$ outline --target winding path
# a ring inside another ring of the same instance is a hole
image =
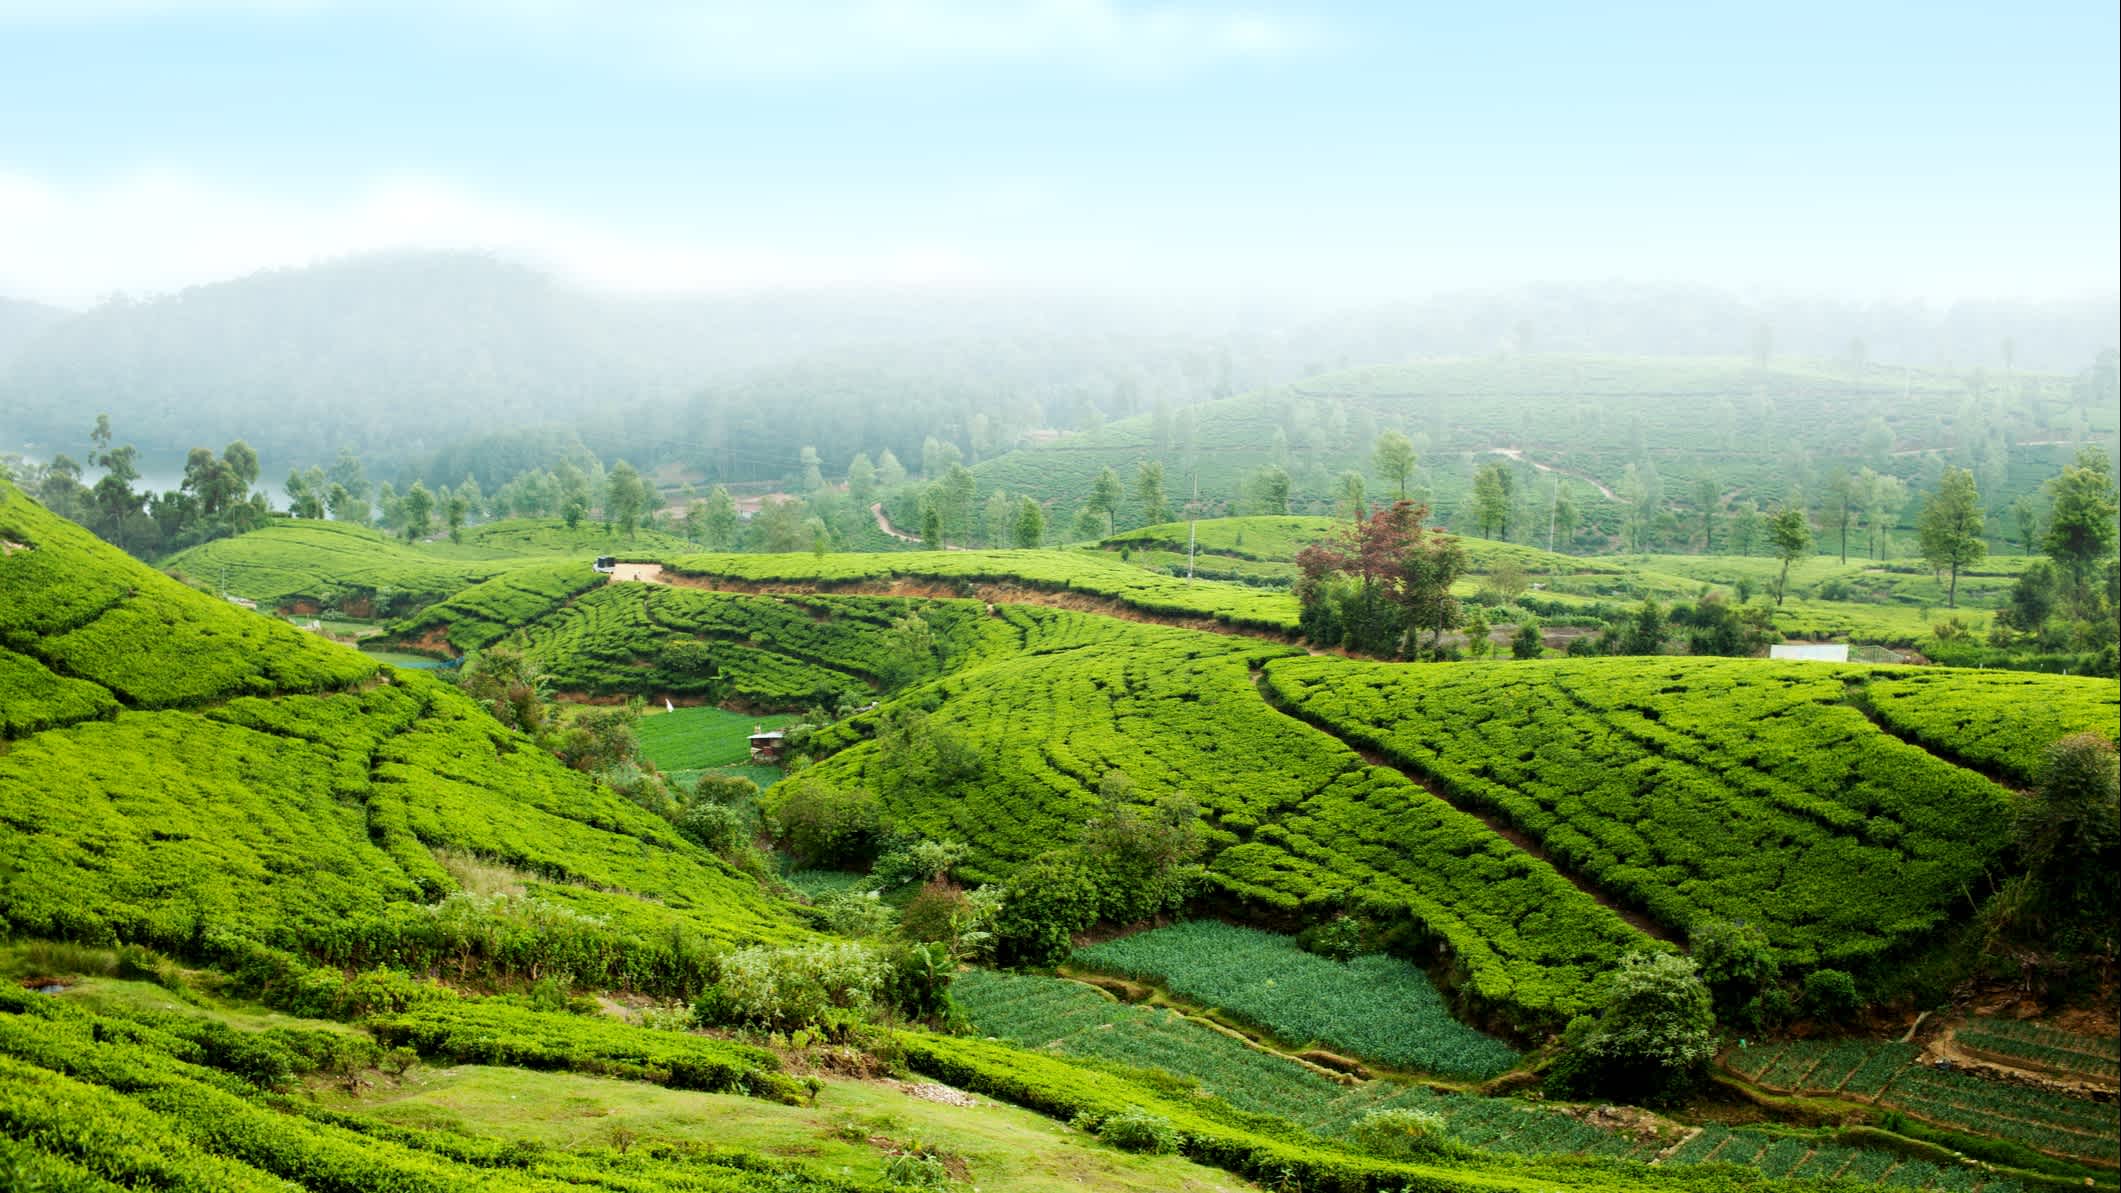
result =
[[[1615,492],[1594,478],[1576,471],[1557,468],[1528,458],[1522,448],[1487,448],[1488,454],[1497,454],[1529,465],[1541,472],[1566,476],[1590,484],[1607,499],[1617,503],[1622,500]]]

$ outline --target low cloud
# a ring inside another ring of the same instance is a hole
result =
[[[0,171],[0,294],[78,306],[119,290],[138,296],[272,268],[294,266],[361,253],[405,249],[482,249],[547,267],[593,286],[632,291],[680,291],[732,288],[858,284],[933,284],[984,280],[984,265],[950,246],[904,244],[853,254],[784,251],[768,246],[675,241],[627,231],[486,196],[443,180],[412,176],[380,178],[330,202],[312,203],[245,192],[185,172],[141,171],[92,185],[63,185],[25,174]]]

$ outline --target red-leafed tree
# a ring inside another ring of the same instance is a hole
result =
[[[1446,629],[1456,624],[1456,604],[1447,591],[1463,567],[1463,556],[1453,536],[1423,529],[1429,508],[1403,499],[1354,522],[1335,539],[1304,548],[1295,558],[1299,573],[1295,588],[1302,609],[1301,628],[1311,641],[1382,655],[1398,655],[1409,630]]]

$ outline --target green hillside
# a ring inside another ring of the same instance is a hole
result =
[[[1766,369],[1738,359],[1536,356],[1422,361],[1330,373],[1280,388],[1126,419],[984,461],[974,467],[980,501],[993,490],[1035,497],[1057,511],[1048,520],[1066,527],[1100,470],[1110,466],[1130,487],[1138,461],[1160,460],[1174,507],[1189,499],[1196,475],[1204,514],[1244,512],[1246,478],[1279,462],[1292,479],[1292,513],[1331,513],[1339,474],[1351,469],[1365,474],[1372,501],[1395,497],[1397,480],[1376,475],[1370,453],[1380,431],[1397,428],[1415,438],[1420,457],[1410,494],[1430,502],[1451,529],[1471,530],[1464,516],[1474,468],[1500,459],[1513,462],[1522,499],[1538,493],[1538,513],[1557,478],[1579,514],[1581,548],[1608,549],[1618,544],[1620,513],[1614,498],[1628,464],[1655,471],[1677,522],[1671,535],[1686,534],[1697,478],[1714,478],[1724,507],[1745,500],[1765,509],[1804,489],[1809,500],[1833,468],[1869,466],[1928,492],[1945,462],[1976,468],[1992,509],[2037,489],[2082,443],[2115,444],[2117,414],[2103,402],[2085,403],[2062,375],[1976,376],[1928,370],[1777,362]],[[1143,525],[1145,512],[1130,498],[1116,513],[1122,529]],[[893,503],[894,520],[919,525],[910,497]],[[1519,521],[1533,542],[1545,543],[1543,519],[1533,535],[1530,509]]]
[[[559,522],[508,520],[465,528],[462,544],[440,539],[410,544],[379,530],[345,523],[308,519],[280,519],[250,533],[193,547],[162,562],[165,568],[215,591],[294,611],[336,610],[363,616],[402,616],[478,583],[527,566],[572,564],[585,572],[594,556],[622,551],[659,552],[692,550],[684,540],[647,530],[630,537],[589,522],[572,532]]]
[[[359,654],[186,588],[134,562],[0,484],[0,533],[12,546],[0,565],[0,641],[8,645],[7,746],[0,760],[6,862],[0,912],[11,932],[99,943],[129,942],[232,963],[262,946],[345,964],[445,965],[460,973],[520,973],[555,965],[615,985],[681,990],[697,981],[710,944],[797,937],[801,931],[785,906],[650,815],[504,730],[454,687],[411,673],[385,672]],[[513,877],[505,894],[467,890],[452,858],[475,858]]]

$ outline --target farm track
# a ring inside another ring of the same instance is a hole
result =
[[[1496,811],[1453,798],[1446,789],[1421,772],[1399,764],[1378,751],[1349,737],[1333,725],[1309,719],[1277,702],[1266,685],[1263,672],[1256,669],[1252,673],[1253,684],[1268,707],[1340,742],[1371,766],[1398,773],[1408,781],[1457,810],[1477,819],[1500,837],[1544,865],[1637,930],[1657,940],[1683,945],[1683,939],[1675,932],[1638,911],[1574,871],[1555,862],[1539,843],[1525,834]]]

